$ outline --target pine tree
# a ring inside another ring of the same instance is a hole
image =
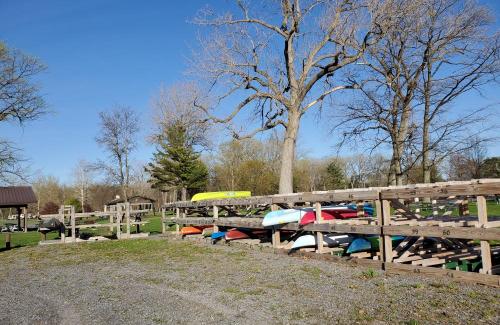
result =
[[[345,175],[343,170],[339,163],[335,161],[332,161],[327,167],[326,173],[327,172],[326,182],[328,189],[341,189],[345,188]]]
[[[173,187],[179,189],[186,189],[191,195],[206,188],[208,180],[208,170],[204,163],[202,162],[198,153],[194,151],[193,147],[187,144],[186,130],[181,124],[175,124],[165,130],[164,136],[159,139],[159,147],[154,156],[153,162],[149,163],[147,169],[151,176],[150,182],[154,188],[165,190]]]

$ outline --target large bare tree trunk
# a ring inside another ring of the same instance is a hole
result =
[[[429,160],[429,156],[430,132],[429,133],[431,119],[430,118],[430,113],[432,81],[432,62],[429,62],[427,57],[426,73],[427,75],[424,81],[424,112],[423,116],[422,145],[422,160],[423,182],[426,183],[431,183],[431,170],[432,166]]]
[[[285,136],[282,148],[281,161],[280,179],[279,188],[279,193],[284,194],[293,193],[293,164],[295,157],[296,142],[298,133],[299,125],[300,113],[296,112],[290,112],[289,118],[289,122],[286,129]]]

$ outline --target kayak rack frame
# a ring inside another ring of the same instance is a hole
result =
[[[444,276],[459,281],[466,281],[500,287],[500,245],[500,216],[488,216],[487,198],[495,196],[495,203],[500,193],[500,179],[480,179],[468,181],[411,185],[297,193],[283,195],[257,196],[246,198],[198,201],[181,201],[162,205],[162,232],[166,233],[168,224],[175,224],[177,233],[183,225],[212,225],[217,232],[220,227],[238,227],[262,229],[262,219],[266,211],[298,207],[312,207],[316,213],[316,222],[301,227],[297,222],[270,227],[273,249],[290,249],[293,242],[282,240],[281,231],[308,231],[316,235],[318,244],[314,252],[330,259],[339,260],[332,249],[323,246],[323,233],[343,233],[361,235],[380,235],[378,252],[355,253],[339,259],[355,260],[357,264],[380,268],[389,273],[413,273]],[[355,203],[359,218],[343,220],[322,220],[321,207],[339,203]],[[365,203],[371,203],[375,210],[374,217],[365,217]],[[404,240],[393,247],[392,236],[405,236]],[[476,215],[471,215],[469,208],[477,210]],[[311,254],[307,250],[295,254]],[[429,248],[429,240],[434,244]],[[472,266],[473,270],[464,271]]]

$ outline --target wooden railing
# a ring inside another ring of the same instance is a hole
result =
[[[362,235],[380,235],[380,251],[361,254],[353,254],[349,257],[361,258],[357,261],[377,266],[393,273],[410,272],[436,274],[493,285],[500,285],[500,265],[496,261],[500,260],[500,248],[497,243],[492,247],[490,241],[500,241],[500,217],[488,215],[487,198],[500,195],[500,179],[480,179],[464,182],[445,182],[441,183],[345,190],[341,190],[253,197],[240,199],[230,199],[193,202],[187,201],[165,204],[162,209],[163,231],[167,222],[174,222],[179,230],[179,225],[213,225],[215,229],[222,226],[231,227],[262,228],[262,218],[268,211],[277,209],[310,206],[316,210],[316,223],[301,227],[296,223],[281,225],[270,228],[273,247],[277,249],[290,248],[292,243],[281,240],[280,232],[284,230],[301,231],[309,231],[322,238],[323,233],[344,233]],[[355,203],[360,218],[345,220],[322,220],[320,211],[322,206],[340,203]],[[481,261],[478,272],[462,272],[464,261]],[[375,209],[374,217],[364,217],[364,202],[370,202]],[[323,240],[317,240],[316,252],[321,254],[329,251],[323,244]],[[407,237],[394,247],[391,237],[397,235]],[[432,213],[426,214],[421,211],[422,204],[432,205]],[[478,212],[471,215],[470,210],[474,205]],[[168,211],[173,211],[173,218],[166,217]],[[429,240],[436,245],[428,246]],[[448,269],[457,263],[454,270]]]

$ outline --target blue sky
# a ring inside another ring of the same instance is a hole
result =
[[[39,78],[42,90],[52,112],[39,120],[30,123],[21,128],[17,125],[0,125],[0,136],[9,138],[24,150],[24,155],[30,159],[31,168],[39,173],[53,175],[66,182],[71,181],[71,170],[79,159],[94,161],[106,155],[96,144],[94,139],[98,131],[98,112],[109,109],[116,105],[129,105],[141,115],[141,126],[140,145],[135,155],[137,161],[149,161],[153,148],[144,140],[152,129],[150,114],[150,100],[161,84],[167,85],[184,78],[185,63],[191,49],[196,45],[196,27],[187,22],[205,4],[223,7],[228,1],[204,0],[174,1],[134,1],[100,0],[74,1],[0,0],[0,38],[9,45],[37,57],[48,66],[48,70]],[[310,118],[302,125],[299,147],[312,156],[325,156],[333,153],[332,145],[337,141],[325,131],[318,131],[314,118]],[[485,92],[488,98],[479,98],[475,95],[463,99],[463,105],[481,102],[488,103],[498,101],[497,89],[490,88]],[[500,2],[490,0],[496,15],[500,17]],[[490,150],[490,155],[500,155],[500,147],[495,144]]]

